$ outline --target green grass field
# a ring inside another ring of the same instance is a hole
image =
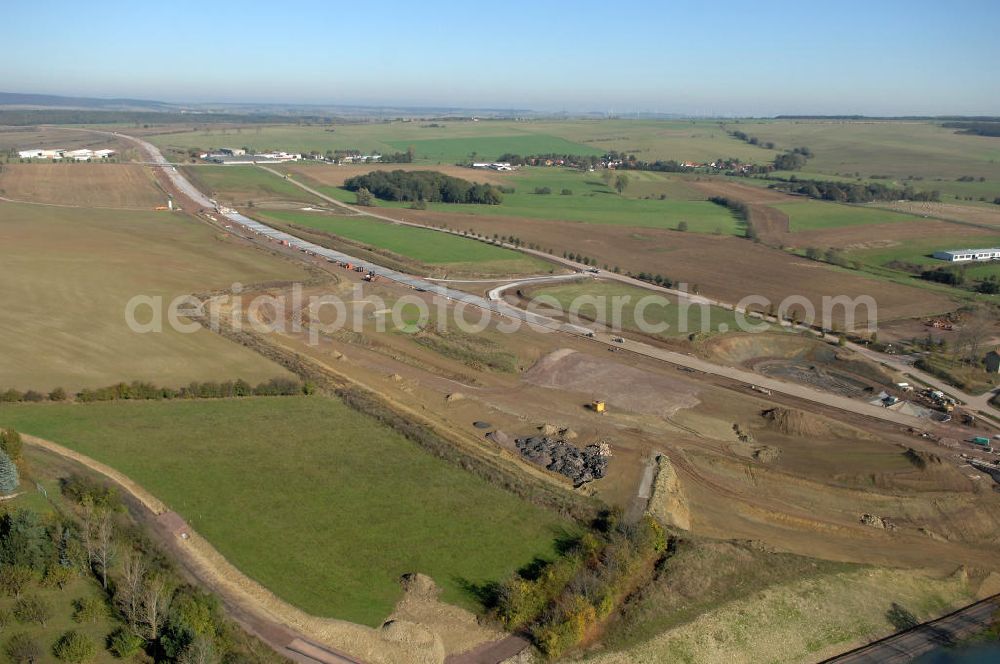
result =
[[[635,198],[627,188],[622,196],[604,182],[597,173],[582,173],[566,169],[548,168],[527,168],[509,179],[516,193],[504,195],[503,203],[498,206],[431,204],[430,209],[484,216],[510,216],[544,220],[551,219],[574,221],[596,224],[629,226],[651,228],[676,228],[681,221],[687,222],[690,232],[742,235],[744,226],[728,209],[707,201],[669,198],[665,200]],[[550,187],[552,194],[535,194],[535,188]],[[573,194],[561,195],[562,189],[569,189]]]
[[[0,426],[10,426],[66,445],[126,473],[182,515],[235,565],[286,600],[311,613],[378,626],[401,595],[399,576],[412,572],[429,573],[443,589],[443,600],[472,608],[477,606],[465,584],[498,581],[537,556],[552,556],[555,539],[571,524],[432,456],[379,423],[328,397],[314,396],[178,402],[131,402],[0,407]]]
[[[416,148],[418,161],[425,163],[450,163],[467,159],[473,151],[482,159],[493,159],[505,152],[522,153],[568,152],[576,154],[602,154],[610,150],[624,151],[645,160],[668,159],[706,161],[729,156],[762,163],[773,159],[774,152],[731,139],[714,121],[590,120],[484,121],[391,122],[304,126],[284,125],[261,127],[252,125],[238,128],[199,128],[194,131],[181,131],[148,136],[149,140],[162,148],[178,149],[224,147],[247,147],[255,150],[280,149],[291,151],[357,149],[364,153],[405,151],[411,144]]]
[[[616,283],[600,282],[587,282],[552,286],[544,286],[532,291],[532,298],[544,296],[554,298],[565,312],[569,311],[575,301],[580,302],[579,315],[591,319],[601,316],[606,320],[611,320],[615,309],[613,302],[615,297],[626,297],[631,298],[621,306],[621,327],[626,330],[641,331],[636,319],[637,304],[652,294],[661,299],[652,302],[643,309],[642,316],[647,323],[655,325],[666,323],[669,327],[659,335],[668,338],[677,338],[704,331],[712,333],[737,330],[736,318],[732,311],[716,307],[691,306],[683,310],[675,297],[657,293],[653,294],[648,290]],[[586,297],[604,298],[600,305],[582,304]],[[665,300],[670,303],[665,306],[659,303]],[[757,319],[749,319],[755,323]]]
[[[237,206],[246,206],[248,202],[258,203],[275,200],[294,201],[313,203],[321,203],[319,199],[291,183],[253,165],[215,166],[205,165],[182,167],[184,174],[202,191],[222,202]]]
[[[931,257],[934,251],[945,249],[958,249],[967,247],[985,247],[1000,246],[1000,235],[994,236],[986,235],[970,243],[969,238],[958,240],[945,236],[936,238],[902,241],[892,247],[854,251],[849,252],[849,258],[859,261],[866,265],[881,267],[895,261],[916,265],[926,269],[948,267],[950,263]],[[977,281],[990,276],[1000,276],[1000,262],[976,262],[958,266],[965,274],[968,280]]]
[[[394,224],[367,217],[350,217],[308,212],[271,210],[258,214],[264,218],[313,228],[397,254],[428,265],[466,268],[484,273],[512,274],[548,272],[553,266],[540,260],[526,256],[516,251],[495,246],[479,241],[408,226]]]
[[[630,180],[635,182],[635,191],[631,183],[621,196],[596,173],[584,173],[570,169],[536,167],[523,169],[506,179],[506,185],[515,188],[514,193],[504,194],[503,203],[495,206],[440,203],[428,204],[429,210],[484,216],[508,216],[544,220],[553,219],[599,224],[675,229],[681,221],[686,221],[690,232],[743,236],[744,226],[728,209],[710,202],[683,182],[657,173],[627,173]],[[325,194],[344,202],[353,203],[357,200],[355,194],[340,187],[324,185],[311,181],[310,185]],[[410,207],[408,203],[377,200],[378,207],[397,209]],[[551,190],[551,194],[535,194],[535,189],[546,187]],[[470,170],[469,179],[475,182],[475,171]],[[565,188],[573,193],[566,195],[561,193]],[[667,196],[666,200],[658,200],[661,193]]]
[[[183,335],[166,325],[163,333],[138,334],[129,329],[125,320],[126,305],[136,294],[162,298],[164,322],[166,305],[177,295],[229,287],[235,282],[247,283],[308,278],[306,273],[294,264],[220,239],[211,229],[179,213],[105,210],[0,203],[0,264],[4,276],[0,295],[0,343],[5,361],[0,362],[0,388],[50,390],[58,386],[70,390],[108,385],[120,381],[142,380],[175,387],[193,380],[223,380],[241,377],[253,382],[287,374],[281,367],[206,330]],[[148,321],[148,309],[142,309],[137,318]]]
[[[789,216],[791,232],[852,226],[906,222],[919,223],[924,220],[915,216],[878,208],[847,205],[822,201],[802,200],[793,202],[774,204],[770,206],[782,211]]]
[[[912,183],[918,189],[938,189],[962,176],[984,177],[1000,196],[1000,139],[956,134],[954,129],[947,129],[930,122],[896,122],[797,121],[746,121],[730,126],[786,149],[798,146],[808,146],[815,154],[804,170],[825,174],[841,174],[849,177],[879,175],[887,175],[901,180],[911,176],[924,178]]]
[[[519,135],[488,135],[459,138],[443,138],[412,140],[388,140],[387,143],[394,151],[405,152],[411,145],[415,150],[416,159],[427,162],[455,163],[470,160],[495,160],[505,153],[526,155],[531,154],[568,154],[601,156],[604,152],[594,147],[569,141],[560,137],[542,133]]]

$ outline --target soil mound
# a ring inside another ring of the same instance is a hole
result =
[[[778,459],[781,453],[781,449],[774,447],[765,445],[754,450],[752,454],[753,458],[763,463],[770,463]]]
[[[908,461],[920,470],[925,470],[929,467],[938,466],[942,464],[942,460],[938,455],[928,452],[919,451],[908,447],[904,454]]]
[[[785,435],[805,437],[810,436],[827,436],[832,433],[829,425],[817,416],[801,411],[782,408],[765,409],[761,414],[765,421],[767,426]]]

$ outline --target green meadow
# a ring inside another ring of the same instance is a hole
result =
[[[482,271],[495,271],[505,273],[546,272],[551,269],[551,265],[513,250],[503,248],[480,241],[447,234],[437,231],[390,223],[368,217],[333,215],[309,212],[269,210],[258,215],[264,218],[312,228],[397,254],[428,265],[445,266],[466,265],[475,266]]]
[[[468,586],[501,580],[539,556],[553,556],[555,540],[574,525],[431,455],[373,419],[325,396],[190,401],[0,406],[0,425],[50,439],[101,461],[128,475],[179,513],[233,564],[282,598],[315,615],[340,618],[378,627],[401,596],[400,575],[413,572],[427,573],[443,588],[443,600],[474,609],[479,607]]]
[[[811,200],[803,200],[776,204],[770,206],[788,214],[791,232],[865,225],[905,222],[919,223],[923,219],[915,216],[884,209]]]

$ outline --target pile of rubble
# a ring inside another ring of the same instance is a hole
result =
[[[522,456],[534,463],[570,478],[576,487],[605,476],[611,452],[607,443],[588,445],[582,449],[563,440],[551,438],[547,436],[533,436],[515,439],[515,444]]]

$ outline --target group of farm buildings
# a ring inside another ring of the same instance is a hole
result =
[[[21,150],[18,153],[19,158],[26,159],[50,159],[54,160],[69,159],[80,161],[88,161],[94,159],[106,159],[115,154],[115,150],[105,149],[96,150],[84,149],[69,150],[63,149],[54,149],[32,148],[33,149]]]

